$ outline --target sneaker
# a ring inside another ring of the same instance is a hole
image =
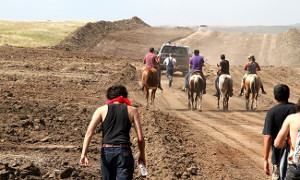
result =
[[[267,94],[267,92],[266,91],[262,91],[262,94]]]
[[[187,88],[184,87],[180,90],[183,91],[187,91]]]
[[[239,96],[240,97],[244,95],[244,93],[240,93]]]

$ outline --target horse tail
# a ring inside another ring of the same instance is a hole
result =
[[[203,79],[198,75],[196,75],[195,78],[194,83],[194,87],[197,95],[200,94],[201,89],[200,88],[200,81]]]
[[[147,72],[146,80],[146,84],[148,84],[148,86],[151,82],[151,79],[153,79],[153,72],[151,70]]]
[[[256,80],[255,76],[252,76],[250,80],[250,89],[252,94],[256,93]]]

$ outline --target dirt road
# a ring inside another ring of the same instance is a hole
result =
[[[211,168],[218,169],[216,174],[220,174],[219,178],[235,178],[239,179],[243,176],[247,179],[267,179],[263,172],[263,136],[261,133],[263,128],[264,120],[267,110],[275,104],[272,92],[273,87],[279,82],[288,84],[291,89],[291,101],[294,102],[299,98],[300,92],[297,88],[299,81],[292,81],[293,77],[281,76],[273,76],[273,70],[279,68],[269,67],[263,67],[264,71],[260,73],[264,82],[265,79],[265,88],[268,93],[267,95],[259,95],[258,102],[258,108],[253,111],[247,111],[245,107],[245,101],[244,97],[238,97],[240,80],[243,74],[240,67],[232,67],[231,72],[234,82],[234,95],[229,102],[229,111],[224,111],[221,109],[217,109],[217,98],[211,95],[215,93],[214,84],[215,75],[216,68],[208,64],[205,68],[205,73],[208,77],[207,82],[207,94],[203,96],[202,104],[203,108],[202,112],[189,110],[187,104],[187,92],[180,91],[183,86],[184,78],[181,73],[177,73],[174,78],[173,87],[169,88],[165,72],[162,75],[162,82],[164,89],[163,93],[158,90],[155,105],[151,108],[155,108],[181,118],[185,123],[189,125],[189,130],[196,146],[195,148],[191,148],[197,156],[196,160],[203,169],[203,172],[210,172]],[[298,68],[294,73],[299,75],[300,72]],[[276,74],[281,72],[276,70]]]

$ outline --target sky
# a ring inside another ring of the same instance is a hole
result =
[[[247,26],[252,25],[263,25],[267,26],[274,25],[291,25],[300,23],[300,0],[1,0],[0,11],[0,20],[21,21],[43,21],[47,20],[56,21],[64,21],[68,20],[81,21],[101,21],[99,20],[112,21],[127,19],[136,16],[140,18],[148,24],[152,26],[173,25],[179,26],[200,25],[204,24],[209,25]]]

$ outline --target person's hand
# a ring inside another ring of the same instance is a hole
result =
[[[82,156],[80,160],[80,162],[81,166],[86,167],[88,166],[89,162],[87,157],[86,156]]]
[[[266,175],[270,175],[269,164],[269,163],[266,159],[264,162],[264,171]]]
[[[140,155],[138,159],[138,164],[143,163],[146,168],[146,162],[145,157],[144,157]]]

